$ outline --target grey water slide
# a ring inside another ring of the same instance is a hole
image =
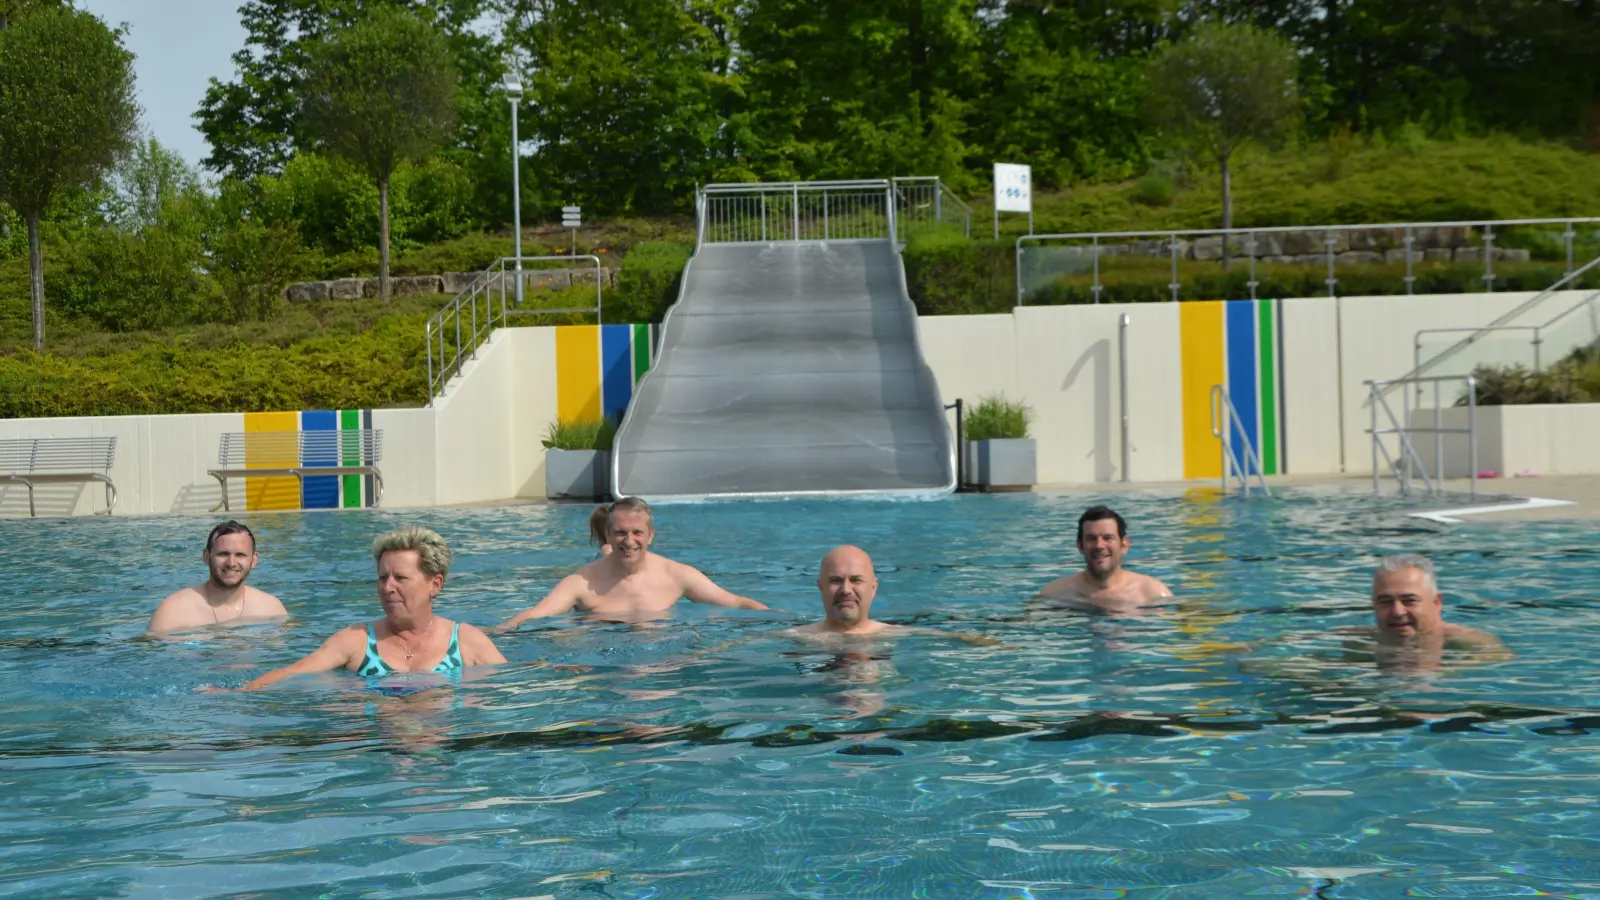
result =
[[[642,380],[613,447],[613,493],[647,499],[881,493],[930,494],[954,490],[954,442],[934,376],[920,354],[914,306],[910,303],[897,245],[887,240],[703,244],[685,271],[680,297],[665,319],[657,362]]]

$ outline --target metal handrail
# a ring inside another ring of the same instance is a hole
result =
[[[1380,491],[1381,471],[1379,467],[1380,453],[1403,494],[1410,495],[1414,468],[1431,494],[1439,493],[1444,471],[1443,435],[1465,434],[1468,440],[1468,471],[1471,496],[1475,497],[1478,472],[1476,433],[1476,378],[1469,374],[1457,376],[1431,376],[1369,381],[1370,433],[1372,445],[1372,473],[1374,494]],[[1433,385],[1434,411],[1432,427],[1418,430],[1412,422],[1414,412],[1421,410],[1420,402],[1415,411],[1411,404],[1411,392],[1402,390],[1400,394],[1404,399],[1403,417],[1397,417],[1385,396],[1392,388],[1413,385]],[[1466,429],[1442,427],[1441,387],[1445,382],[1462,381],[1466,388],[1468,423]],[[1432,477],[1415,448],[1411,433],[1421,430],[1432,435],[1435,454],[1435,469]],[[1381,437],[1395,434],[1400,441],[1399,460],[1390,454]],[[1389,423],[1389,428],[1379,428],[1378,412],[1381,407]]]
[[[1400,379],[1391,380],[1390,384],[1400,380],[1420,377],[1456,355],[1489,333],[1500,330],[1523,330],[1531,328],[1535,330],[1535,351],[1537,360],[1539,337],[1539,331],[1552,325],[1568,314],[1592,301],[1600,292],[1592,293],[1540,326],[1510,326],[1505,324],[1537,306],[1595,267],[1600,264],[1600,255],[1581,267],[1570,272],[1549,287],[1543,289],[1527,300],[1483,326],[1470,326],[1458,329],[1427,329],[1423,331],[1468,331],[1468,336],[1441,351],[1425,363],[1420,361],[1420,330],[1414,337],[1414,368]],[[1536,360],[1536,370],[1540,366]]]
[[[1211,429],[1213,436],[1220,440],[1223,454],[1224,471],[1222,477],[1222,491],[1226,494],[1230,475],[1238,480],[1240,493],[1248,496],[1251,488],[1249,464],[1253,464],[1255,477],[1261,490],[1270,498],[1271,492],[1264,478],[1264,468],[1253,444],[1246,438],[1244,442],[1245,459],[1243,465],[1233,447],[1232,436],[1236,428],[1239,434],[1244,434],[1244,426],[1225,385],[1212,385],[1210,396]]]
[[[604,281],[602,260],[596,255],[504,256],[492,263],[446,306],[427,321],[425,331],[429,404],[441,394],[451,378],[458,374],[467,359],[476,358],[476,352],[483,339],[497,327],[503,327],[510,315],[539,315],[569,313],[594,313],[597,325],[601,320]],[[506,283],[527,277],[520,264],[528,262],[570,262],[585,259],[593,264],[596,298],[594,307],[521,309],[507,303]],[[478,318],[481,304],[484,316]]]
[[[1600,217],[1557,218],[1351,224],[1306,226],[1272,226],[1249,228],[1031,234],[1018,237],[1015,243],[1014,261],[1017,285],[1017,305],[1025,305],[1022,259],[1023,243],[1059,240],[1090,241],[1094,259],[1093,292],[1097,303],[1100,295],[1099,264],[1101,242],[1156,237],[1165,238],[1171,250],[1172,276],[1169,286],[1173,302],[1179,302],[1178,240],[1183,237],[1234,236],[1243,237],[1248,261],[1250,298],[1254,299],[1257,285],[1256,272],[1255,235],[1293,233],[1322,232],[1328,268],[1327,284],[1330,296],[1336,296],[1334,233],[1382,230],[1404,232],[1403,242],[1406,252],[1406,294],[1413,294],[1415,278],[1413,273],[1415,229],[1479,228],[1484,230],[1484,279],[1487,290],[1493,291],[1493,257],[1494,227],[1564,224],[1567,278],[1577,275],[1573,270],[1574,224],[1600,223]]]
[[[971,209],[935,176],[912,176],[892,178],[801,182],[721,183],[698,187],[695,201],[697,246],[712,243],[740,243],[807,240],[903,240],[903,232],[919,221],[949,221],[970,236]]]

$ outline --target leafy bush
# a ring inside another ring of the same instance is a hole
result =
[[[420,336],[426,314],[387,317],[357,334],[325,334],[299,340],[286,347],[265,346],[235,337],[219,346],[206,347],[193,337],[150,344],[147,339],[134,349],[117,349],[95,356],[66,357],[23,350],[0,358],[0,417],[83,416],[416,406],[427,400],[426,373]]]
[[[1600,402],[1600,357],[1585,348],[1541,371],[1535,373],[1520,365],[1506,367],[1478,366],[1473,372],[1477,388],[1477,404],[1484,405],[1551,404]],[[1464,396],[1456,405],[1466,405]]]
[[[902,255],[910,296],[920,315],[947,315],[1007,312],[1015,305],[1016,287],[1013,244],[1009,241],[969,240],[958,230],[948,226],[932,226],[912,231]]]
[[[547,449],[572,450],[610,450],[615,436],[616,426],[611,418],[607,417],[596,420],[585,420],[573,422],[552,421],[548,427],[541,445]]]
[[[265,224],[297,228],[303,244],[328,254],[375,247],[378,235],[379,195],[375,184],[346,161],[303,151],[291,157],[280,174],[258,178],[258,218]]]
[[[623,258],[616,284],[604,300],[603,319],[610,323],[640,323],[661,321],[669,307],[676,302],[683,271],[694,251],[693,244],[667,241],[651,241],[635,244]]]
[[[1176,188],[1171,178],[1156,172],[1151,172],[1142,177],[1138,182],[1133,196],[1136,201],[1147,206],[1168,206],[1174,201]]]
[[[433,157],[414,165],[403,165],[395,171],[392,187],[393,205],[391,225],[394,239],[402,243],[433,243],[465,235],[479,224],[472,212],[476,189],[471,175],[459,163],[444,157]]]
[[[964,413],[964,437],[970,441],[1027,438],[1031,417],[1031,409],[1023,403],[1010,401],[1002,395],[986,395]]]

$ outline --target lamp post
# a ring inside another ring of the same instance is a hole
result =
[[[521,80],[515,73],[508,71],[503,78],[503,87],[510,103],[511,123],[511,149],[513,168],[513,204],[514,226],[515,284],[515,302],[520,309],[523,302],[523,288],[520,213],[520,158],[518,134],[518,106],[524,92]]]

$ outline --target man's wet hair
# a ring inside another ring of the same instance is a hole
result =
[[[252,553],[256,551],[256,540],[254,534],[246,525],[233,520],[229,520],[214,527],[209,534],[205,547],[205,552],[211,552],[217,539],[224,536],[241,533],[250,537]]]
[[[1106,505],[1096,505],[1086,510],[1079,518],[1077,529],[1077,540],[1081,541],[1083,534],[1084,525],[1089,522],[1110,519],[1116,521],[1118,537],[1126,538],[1127,534],[1127,526],[1123,517]]]
[[[1433,593],[1438,593],[1436,568],[1428,557],[1417,554],[1395,554],[1381,557],[1379,564],[1373,575],[1374,580],[1384,572],[1398,572],[1407,569],[1417,569],[1423,574],[1424,588]]]
[[[644,500],[638,497],[624,497],[610,505],[607,516],[607,530],[609,531],[610,516],[618,511],[631,511],[642,512],[645,516],[648,524],[653,530],[653,512],[649,504]]]

